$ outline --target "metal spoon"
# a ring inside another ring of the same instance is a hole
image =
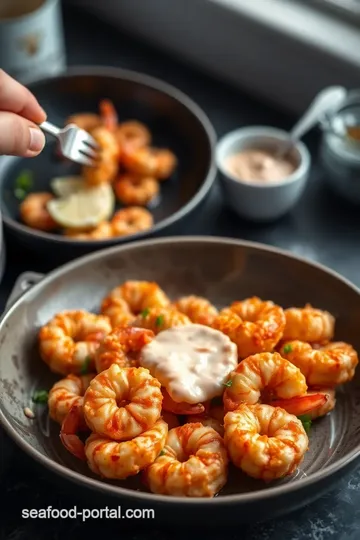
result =
[[[328,87],[319,92],[304,114],[291,130],[289,134],[289,140],[282,144],[276,154],[277,159],[283,157],[293,148],[295,143],[307,132],[319,122],[323,116],[339,108],[344,101],[347,95],[347,91],[344,87],[338,86],[331,86],[333,87]]]

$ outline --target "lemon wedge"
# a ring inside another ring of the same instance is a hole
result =
[[[80,176],[66,176],[62,177],[57,177],[51,180],[50,184],[55,196],[60,197],[66,197],[80,190],[85,187],[85,183],[84,179]]]
[[[95,187],[84,187],[69,195],[56,199],[50,200],[46,206],[51,216],[61,227],[85,229],[97,226],[101,221],[107,220],[113,215],[115,204],[115,197],[111,185],[107,184],[102,184]]]

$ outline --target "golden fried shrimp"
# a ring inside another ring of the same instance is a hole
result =
[[[310,344],[297,340],[284,343],[281,350],[281,355],[299,368],[304,375],[309,386],[314,386],[331,387],[345,383],[353,379],[358,361],[358,355],[351,345],[343,342],[333,342],[319,349],[313,349]]]
[[[169,412],[178,415],[202,415],[206,412],[207,408],[207,404],[203,403],[191,404],[184,402],[175,402],[171,397],[165,388],[162,388],[163,400],[162,405],[163,411]]]
[[[207,299],[197,296],[192,295],[190,296],[182,297],[177,300],[173,305],[174,308],[180,312],[188,316],[190,320],[194,323],[210,326],[218,314],[217,308],[210,303]]]
[[[313,308],[309,305],[307,305],[303,308],[290,308],[285,310],[286,323],[282,339],[288,341],[296,340],[308,342],[316,342],[320,343],[329,341],[334,337],[335,319],[329,312]]]
[[[162,307],[153,307],[146,309],[136,317],[136,318],[131,324],[136,327],[150,329],[156,334],[157,334],[167,329],[177,326],[183,326],[192,324],[191,320],[183,313],[169,307],[164,308]]]
[[[91,382],[84,395],[83,408],[85,420],[90,429],[98,434],[118,441],[130,439],[135,437],[152,427],[161,416],[162,396],[160,383],[150,373],[146,368],[122,368],[113,363],[109,368],[96,376]]]
[[[113,237],[113,232],[111,224],[107,221],[103,221],[96,227],[88,231],[81,231],[76,229],[72,229],[68,228],[64,230],[64,235],[71,238],[75,240],[83,240],[87,241],[107,239]]]
[[[242,403],[246,403],[251,405],[259,402],[261,397],[264,402],[273,397],[284,399],[288,399],[303,395],[307,392],[307,387],[305,376],[301,373],[300,369],[284,358],[280,354],[276,353],[263,353],[250,356],[239,363],[236,369],[232,371],[227,382],[225,384],[226,388],[223,397],[224,406],[226,411],[235,410]]]
[[[212,323],[212,327],[221,331],[230,337],[231,340],[237,345],[239,358],[245,358],[250,355],[258,353],[273,351],[278,342],[281,340],[285,325],[285,317],[283,309],[270,301],[263,301],[256,297],[252,297],[241,302],[235,302],[228,308],[222,310]]]
[[[168,427],[169,430],[179,426],[181,424],[180,423],[177,416],[175,414],[163,410],[162,413],[162,419],[167,423]]]
[[[213,429],[222,437],[224,436],[224,428],[220,421],[213,417],[209,415],[196,415],[192,416],[188,416],[187,418],[187,422],[201,423],[204,426],[209,427]]]
[[[168,434],[165,446],[159,456],[144,472],[144,479],[149,488],[153,493],[173,496],[188,497],[214,497],[226,484],[228,473],[228,456],[223,440],[215,430],[200,423],[190,423],[170,430]]]
[[[234,465],[253,478],[261,479],[267,482],[272,480],[279,479],[292,474],[303,460],[309,444],[306,432],[300,420],[295,416],[288,413],[282,409],[263,404],[250,405],[242,404],[235,411],[227,413],[224,419],[225,434],[224,439],[230,458]]]
[[[102,121],[99,115],[91,113],[81,113],[70,116],[66,121],[64,125],[74,124],[80,128],[88,132],[92,132],[95,129],[102,125]]]
[[[148,146],[145,146],[138,148],[128,145],[123,150],[121,157],[124,167],[131,172],[137,174],[144,176],[148,176],[162,180],[169,178],[172,174],[177,165],[177,160],[174,154],[170,150],[153,148]]]
[[[114,328],[118,326],[126,326],[135,320],[135,315],[131,311],[127,302],[123,299],[121,287],[117,287],[112,290],[108,296],[103,299],[100,310],[102,314],[108,316],[113,327]]]
[[[114,215],[111,221],[112,231],[113,236],[124,236],[133,234],[150,229],[154,225],[154,220],[152,215],[149,211],[142,207],[137,206],[133,206],[117,211]]]
[[[82,176],[89,185],[98,185],[104,183],[111,183],[114,179],[118,171],[118,145],[113,133],[104,127],[101,126],[94,129],[91,134],[100,147],[100,153],[98,161],[95,166],[84,166],[82,170]]]
[[[67,377],[56,382],[49,391],[48,400],[49,416],[55,421],[61,424],[73,405],[78,405],[82,406],[83,398],[84,393],[95,374],[95,373],[79,376],[69,374]]]
[[[145,206],[158,196],[159,192],[159,183],[155,178],[138,176],[133,174],[124,174],[114,181],[114,189],[117,199],[123,204],[128,205]]]
[[[336,404],[336,393],[334,388],[329,388],[327,389],[322,388],[308,392],[311,395],[315,395],[319,393],[324,395],[327,398],[323,405],[313,409],[307,413],[312,420],[322,417],[326,415],[334,409]]]
[[[129,280],[111,290],[110,294],[105,298],[102,305],[102,309],[112,303],[115,305],[122,300],[127,304],[129,310],[136,315],[142,312],[148,308],[158,307],[163,308],[170,305],[170,300],[166,294],[156,282],[146,281]],[[118,305],[123,306],[123,304]]]
[[[21,220],[30,227],[39,230],[46,231],[50,231],[59,227],[53,219],[47,209],[47,203],[55,197],[51,193],[43,192],[39,193],[31,193],[21,202],[19,209]]]
[[[94,354],[100,343],[107,334],[111,332],[112,328],[109,320],[106,316],[93,314],[83,310],[69,310],[58,313],[56,316],[40,329],[39,336],[39,345],[41,358],[49,366],[50,370],[61,375],[76,374],[81,374],[84,370],[88,371],[92,371],[94,367]]]
[[[86,461],[84,445],[78,434],[81,432],[89,431],[88,427],[85,422],[83,412],[83,407],[81,403],[74,403],[63,420],[60,432],[60,439],[65,448],[76,457],[81,460]]]
[[[107,99],[102,99],[99,105],[100,116],[102,124],[107,130],[111,131],[115,131],[117,127],[118,123],[118,116],[114,106],[112,102]]]
[[[168,425],[160,418],[151,428],[131,440],[122,442],[117,442],[94,433],[86,440],[85,447],[85,453],[89,468],[96,474],[106,478],[121,480],[137,474],[154,462],[156,458],[161,452],[164,446],[168,432]]]
[[[121,149],[125,147],[138,148],[147,146],[151,144],[152,137],[150,132],[146,126],[140,122],[134,120],[130,120],[122,123],[117,127],[115,135],[117,139],[119,145]]]
[[[138,357],[139,353],[145,344],[149,343],[153,339],[154,335],[150,330],[128,327],[116,327],[111,333],[106,336],[95,353],[95,367],[98,374],[109,368],[112,364],[116,364],[121,367],[134,367],[138,366]]]

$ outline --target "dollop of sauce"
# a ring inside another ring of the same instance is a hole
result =
[[[249,182],[254,181],[274,181],[283,180],[294,172],[296,168],[292,160],[288,157],[277,157],[268,151],[257,149],[245,149],[237,153],[227,157],[225,165],[229,173],[236,177],[240,180]]]
[[[234,370],[238,363],[237,347],[226,335],[219,331],[199,324],[192,324],[185,326],[174,327],[160,333],[149,343],[143,347],[140,357],[140,365],[148,369],[153,376],[158,379],[161,384],[175,402],[185,402],[189,404],[194,404],[206,401],[223,394],[225,383],[230,372]]]

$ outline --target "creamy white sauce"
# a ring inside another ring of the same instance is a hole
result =
[[[219,331],[202,325],[192,324],[190,325],[171,328],[160,333],[148,344],[141,350],[140,364],[149,370],[152,375],[165,387],[172,399],[177,402],[185,402],[189,404],[193,404],[206,401],[223,394],[224,384],[230,372],[234,370],[238,363],[237,347],[228,337]]]

